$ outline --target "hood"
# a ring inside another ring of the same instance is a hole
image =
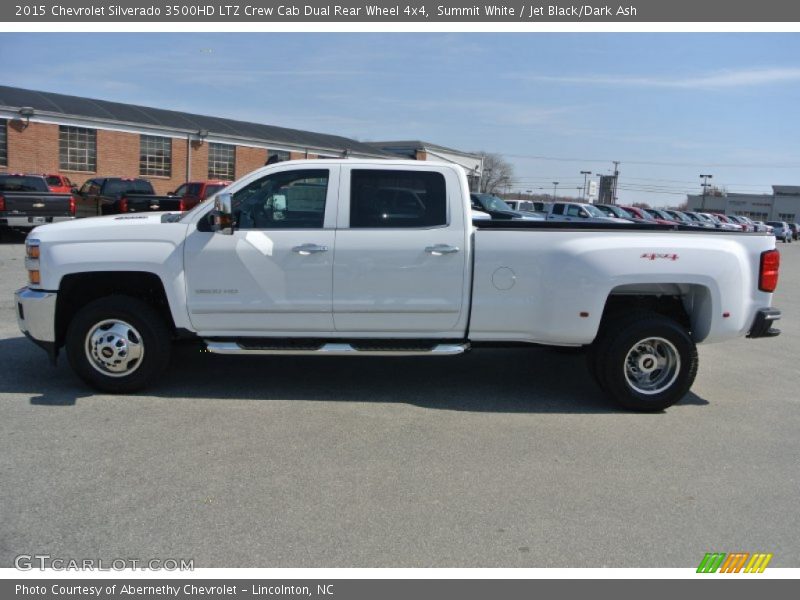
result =
[[[165,221],[164,216],[171,213],[155,212],[149,212],[84,218],[39,226],[32,230],[28,237],[39,239],[43,241],[103,241],[144,239],[173,238],[173,233],[166,233],[166,229],[172,229],[176,227],[187,228],[185,223]]]

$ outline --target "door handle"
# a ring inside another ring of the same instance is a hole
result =
[[[308,243],[293,247],[292,251],[301,255],[306,256],[317,253],[327,252],[329,247],[320,245]]]
[[[437,244],[435,245],[426,247],[425,252],[435,256],[440,256],[442,255],[455,253],[459,251],[459,247],[452,246],[445,244]]]

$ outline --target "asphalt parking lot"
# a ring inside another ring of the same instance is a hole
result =
[[[582,357],[541,350],[484,350],[453,358],[240,358],[209,355],[188,347],[177,350],[168,376],[155,388],[137,396],[119,397],[93,393],[72,375],[63,357],[56,368],[17,330],[12,294],[24,281],[22,237],[0,243],[0,567],[12,566],[15,555],[41,553],[64,558],[193,558],[197,567],[627,567],[695,567],[707,551],[773,552],[772,566],[800,567],[800,368],[800,244],[779,244],[784,260],[775,305],[783,309],[782,336],[769,340],[742,340],[700,348],[700,372],[691,395],[660,415],[622,412],[600,394],[585,371]]]

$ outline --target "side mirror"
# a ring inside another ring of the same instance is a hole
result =
[[[582,218],[588,218],[589,216],[589,215],[586,211],[582,210],[579,212],[579,216]]]
[[[228,193],[220,193],[215,198],[214,202],[212,230],[216,233],[226,235],[232,235],[234,230],[232,203],[232,194]]]

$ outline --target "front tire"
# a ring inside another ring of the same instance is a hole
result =
[[[140,390],[158,378],[167,367],[171,351],[171,338],[169,330],[162,317],[152,306],[138,299],[126,296],[110,296],[90,302],[75,315],[68,328],[65,347],[70,366],[84,382],[101,391],[112,393],[128,393]]]
[[[593,375],[605,392],[613,399],[627,409],[648,412],[660,411],[676,403],[686,395],[694,382],[698,366],[698,356],[694,342],[685,328],[675,321],[656,313],[644,311],[607,324],[593,349]]]

